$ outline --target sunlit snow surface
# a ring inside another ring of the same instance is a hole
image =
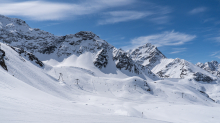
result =
[[[31,63],[27,59],[23,60],[16,52],[6,45],[2,44],[1,47],[6,53],[7,60],[5,61],[9,71],[8,72],[0,67],[0,123],[30,123],[34,122],[39,123],[110,123],[114,122],[119,123],[190,123],[219,123],[220,119],[220,104],[216,103],[220,98],[220,86],[217,82],[209,83],[190,81],[187,79],[169,79],[154,81],[149,78],[145,80],[139,77],[132,76],[113,67],[109,66],[110,71],[100,70],[92,64],[89,54],[85,54],[80,57],[72,56],[60,62],[54,60],[46,61],[44,69],[39,68]],[[210,97],[209,99],[207,96],[199,91],[206,92]],[[58,81],[61,72],[63,76]],[[146,91],[150,88],[151,91]],[[78,79],[78,85],[76,80],[76,79]],[[148,85],[146,87],[146,80]]]

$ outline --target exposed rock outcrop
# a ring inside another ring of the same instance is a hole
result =
[[[103,49],[98,52],[96,57],[94,63],[95,66],[101,69],[102,68],[107,66],[109,57],[108,58],[107,50]]]
[[[1,48],[0,50],[0,64],[3,69],[7,71],[8,71],[7,67],[5,63],[5,59],[4,61],[5,57],[5,53]],[[0,43],[0,45],[1,45],[1,44]]]
[[[43,67],[44,65],[42,61],[41,61],[34,55],[33,54],[26,51],[23,50],[25,49],[20,49],[15,47],[9,46],[14,50],[21,56],[26,58],[32,62],[36,63],[39,67]]]
[[[209,76],[203,74],[199,72],[197,72],[193,75],[196,76],[193,78],[197,81],[210,82],[214,81],[214,79],[213,79]]]

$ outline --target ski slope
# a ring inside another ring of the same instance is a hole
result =
[[[5,78],[0,81],[1,94],[0,103],[1,103],[0,108],[0,122],[9,123],[39,122],[44,123],[51,122],[55,123],[82,122],[88,123],[95,122],[126,122],[130,123],[137,122],[165,123],[170,122],[182,123],[186,122],[191,123],[200,122],[208,123],[210,122],[215,123],[219,122],[219,105],[212,103],[211,100],[205,101],[203,96],[197,93],[190,91],[182,99],[176,88],[174,86],[172,89],[169,84],[173,84],[176,82],[167,82],[164,84],[162,80],[159,82],[149,84],[154,91],[154,96],[143,91],[140,87],[127,89],[120,87],[122,85],[111,85],[107,81],[106,85],[100,81],[93,79],[94,86],[94,90],[83,87],[83,89],[77,87],[82,87],[83,83],[79,82],[79,86],[75,85],[72,85],[73,89],[78,90],[72,93],[72,99],[62,99],[39,90],[15,78],[13,78],[9,75],[5,71],[1,70],[1,78]],[[196,99],[192,100],[192,95],[197,96],[198,100],[197,102]],[[109,86],[112,89],[108,92],[104,92],[109,90]],[[183,87],[179,89],[184,89],[184,85]],[[125,94],[130,92],[129,95]],[[165,88],[171,88],[170,90]]]
[[[32,122],[45,123],[67,123],[71,122],[94,123],[100,122],[105,123],[110,123],[114,122],[119,123],[132,123],[136,122],[141,123],[147,123],[145,122],[156,123],[218,123],[220,120],[219,114],[220,108],[219,104],[220,96],[219,82],[217,81],[209,84],[192,80],[192,81],[185,79],[167,79],[161,80],[143,79],[142,77],[134,76],[130,76],[116,69],[116,73],[106,73],[86,62],[80,61],[70,58],[60,62],[53,60],[43,62],[45,65],[43,69],[32,64],[29,60],[22,57],[10,47],[4,44],[1,44],[1,49],[5,51],[5,61],[8,68],[8,72],[0,67],[0,122],[5,123],[28,123]],[[60,77],[60,73],[62,73],[62,77]],[[206,93],[207,94],[201,93],[201,91]]]

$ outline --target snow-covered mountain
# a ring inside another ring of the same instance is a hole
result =
[[[218,77],[220,77],[220,64],[216,61],[210,61],[212,62],[207,62],[203,64],[204,63],[200,63],[200,62],[195,65],[201,68],[214,75]]]
[[[175,58],[177,59],[170,59],[165,57],[157,48],[157,47],[149,43],[146,44],[146,45],[138,47],[138,48],[131,50],[128,52],[133,60],[138,63],[148,67],[148,68],[152,70],[152,72],[162,78],[182,78],[193,79],[197,81],[210,82],[217,80],[217,79],[216,75],[219,73],[216,71],[211,71],[212,69],[216,70],[217,63],[210,68],[212,68],[211,70],[207,68],[202,67],[200,68],[193,64],[183,59]],[[205,65],[200,65],[203,66]]]
[[[132,59],[136,62],[142,65],[146,66],[150,69],[153,69],[156,65],[160,63],[161,60],[166,58],[165,55],[162,54],[157,48],[157,47],[149,43],[148,43],[143,46],[141,46],[132,50],[129,50],[129,53]]]
[[[138,64],[132,60],[128,53],[116,48],[105,41],[95,34],[91,32],[86,31],[82,31],[77,33],[64,36],[56,36],[50,33],[37,29],[30,28],[25,22],[19,19],[13,18],[9,18],[1,15],[0,18],[1,29],[0,34],[0,42],[3,42],[15,47],[14,49],[21,54],[28,55],[30,59],[30,54],[33,54],[34,56],[42,61],[50,60],[54,60],[58,62],[64,62],[68,59],[74,58],[85,57],[89,54],[91,57],[89,60],[87,57],[88,62],[93,63],[93,66],[95,66],[106,73],[117,73],[118,70],[121,70],[125,75],[133,76],[137,75],[143,78],[156,80],[159,78],[153,73],[145,66]],[[39,60],[34,62],[42,67],[43,65]],[[92,69],[84,67],[87,65],[80,65],[87,69]],[[80,62],[80,60],[73,60],[76,62]],[[21,50],[17,50],[18,47]],[[74,64],[71,65],[75,66]]]
[[[162,60],[162,62],[153,68],[152,71],[158,75],[163,78],[180,78],[184,79],[185,78],[189,79],[193,79],[197,81],[210,82],[217,80],[217,77],[200,68],[193,64],[183,59],[175,58],[177,59],[166,59]]]
[[[95,122],[111,122],[144,123],[148,122],[155,123],[164,123],[171,122],[175,123],[196,122],[219,122],[220,98],[220,83],[215,75],[182,59],[167,59],[154,45],[148,44],[128,52],[118,49],[91,32],[83,31],[77,33],[64,36],[57,36],[39,29],[32,29],[23,20],[0,16],[0,100],[0,122],[13,123],[39,122],[43,123],[54,122],[60,123],[67,122],[84,122],[88,123]],[[159,79],[159,76],[164,79]]]
[[[23,20],[15,18],[9,18],[2,15],[0,17],[0,41],[9,44],[11,48],[18,52],[21,56],[26,57],[35,64],[40,67],[44,67],[44,62],[51,66],[63,66],[67,65],[77,67],[79,66],[84,69],[91,70],[95,67],[99,73],[112,74],[118,74],[118,70],[127,76],[139,76],[145,79],[158,80],[158,76],[162,78],[183,78],[194,79],[198,81],[202,81],[209,82],[217,80],[215,76],[219,76],[218,66],[216,62],[208,63],[203,64],[201,63],[196,66],[189,62],[185,60],[181,59],[169,59],[164,56],[157,48],[157,47],[149,43],[127,52],[116,48],[95,34],[91,32],[86,31],[82,31],[77,33],[63,36],[56,36],[48,32],[38,29],[29,27]],[[3,60],[1,63],[3,67],[4,65]]]
[[[60,86],[59,81],[58,81],[54,78],[53,78],[49,75],[46,74],[42,68],[43,66],[44,68],[44,64],[40,61],[33,55],[27,52],[24,52],[20,53],[19,50],[12,47],[7,44],[0,43],[1,44],[0,51],[5,53],[4,54],[0,56],[2,59],[0,60],[4,63],[2,67],[0,67],[0,69],[6,72],[7,76],[10,76],[10,78],[15,78],[21,81],[26,84],[34,87],[35,88],[45,92],[52,95],[55,95],[61,98],[65,98],[68,97],[67,93],[62,92],[65,90],[65,92],[69,92],[71,91],[67,88],[65,89]]]

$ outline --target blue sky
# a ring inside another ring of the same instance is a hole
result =
[[[91,31],[98,35],[103,39],[118,48],[121,48],[125,50],[134,48],[147,43],[151,43],[157,46],[159,50],[161,50],[164,55],[169,58],[180,58],[185,59],[193,63],[210,61],[215,60],[220,61],[220,0],[61,0],[15,0],[0,0],[0,14],[7,16],[20,18],[26,21],[32,28],[39,28],[43,30],[48,31],[56,35],[74,34],[80,31]]]

